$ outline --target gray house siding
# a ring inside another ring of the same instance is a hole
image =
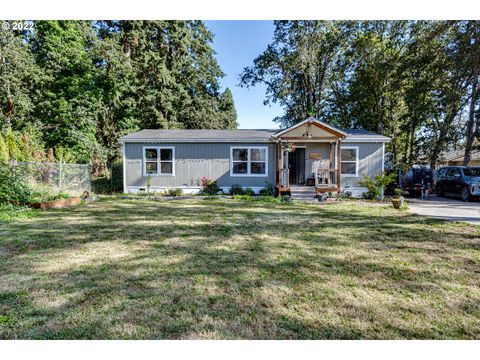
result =
[[[175,148],[175,158],[174,162],[175,176],[151,176],[151,188],[174,187],[196,187],[200,185],[200,180],[203,176],[215,179],[220,187],[229,187],[236,183],[246,187],[263,187],[266,181],[275,184],[275,144],[271,143],[170,143],[163,142],[147,143],[131,143],[125,142],[125,149],[125,184],[127,188],[133,188],[146,187],[146,178],[143,174],[143,146],[170,146]],[[230,177],[230,150],[231,146],[239,147],[244,146],[267,146],[268,152],[267,177],[240,176]]]
[[[341,187],[344,188],[348,181],[350,187],[361,187],[359,182],[363,177],[365,175],[372,178],[376,175],[381,174],[383,169],[383,143],[352,143],[348,142],[346,143],[342,143],[342,147],[354,146],[358,146],[359,150],[358,167],[358,177],[349,177],[341,176]]]
[[[312,168],[314,160],[310,159],[310,153],[320,153],[323,159],[329,159],[330,154],[329,151],[329,143],[301,143],[299,142],[295,144],[298,147],[305,147],[305,177],[306,179],[314,176]]]

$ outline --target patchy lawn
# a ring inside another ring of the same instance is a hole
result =
[[[91,338],[304,339],[480,338],[480,227],[422,218],[389,208],[346,203],[329,205],[307,204],[274,204],[226,200],[188,200],[166,202],[136,201],[104,201],[68,210],[54,210],[42,212],[34,218],[0,222],[0,338]]]

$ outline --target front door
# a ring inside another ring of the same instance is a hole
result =
[[[297,148],[293,151],[288,153],[289,177],[290,184],[295,185],[305,184],[305,148]]]

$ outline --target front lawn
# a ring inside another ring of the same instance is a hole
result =
[[[69,209],[40,212],[30,219],[0,221],[0,338],[69,339],[87,338],[266,339],[480,338],[480,227],[423,218],[390,208],[347,203],[327,205],[309,204],[283,204],[228,200],[183,200],[167,202],[109,200]]]

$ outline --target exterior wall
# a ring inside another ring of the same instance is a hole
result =
[[[450,161],[445,165],[442,166],[463,166],[463,159],[456,161]],[[470,167],[479,166],[480,166],[480,160],[471,160],[469,164]]]
[[[162,143],[125,143],[125,191],[136,191],[140,188],[146,188],[146,179],[143,175],[143,146],[170,146],[175,148],[175,157],[174,161],[175,171],[175,176],[151,176],[151,190],[175,187],[181,187],[186,192],[194,192],[200,190],[200,180],[203,176],[217,180],[218,186],[226,190],[235,183],[245,187],[251,187],[255,192],[264,187],[266,181],[275,185],[275,144],[265,143]],[[241,176],[230,177],[230,146],[240,147],[245,146],[267,146],[268,152],[267,177]]]
[[[295,142],[297,147],[305,147],[305,179],[309,178],[314,177],[312,167],[314,160],[310,158],[310,153],[320,153],[323,159],[329,159],[330,154],[329,149],[329,143],[307,143]],[[333,159],[335,159],[335,154],[333,154]],[[334,163],[330,165],[334,168]]]
[[[234,184],[252,188],[256,192],[264,187],[266,181],[276,185],[275,168],[276,164],[275,160],[276,152],[274,143],[160,143],[124,143],[125,150],[124,171],[125,191],[137,191],[141,188],[146,188],[146,179],[143,175],[143,146],[171,146],[175,148],[175,176],[151,176],[151,190],[178,187],[183,188],[185,193],[196,192],[200,189],[200,180],[203,176],[217,180],[219,186],[226,191]],[[249,176],[235,177],[230,176],[230,146],[268,146],[268,154],[267,177],[253,177]],[[359,146],[358,177],[341,177],[341,187],[344,191],[348,181],[349,188],[355,196],[360,196],[366,189],[361,187],[358,183],[365,175],[372,177],[381,173],[383,169],[383,143],[352,143],[342,143],[342,146]],[[314,160],[309,159],[311,153],[321,153],[323,159],[329,159],[329,143],[307,143],[295,142],[298,147],[304,146],[306,150],[305,177],[313,177],[312,166]],[[332,168],[336,168],[337,164],[334,148]]]
[[[358,177],[349,177],[341,176],[341,188],[344,189],[348,182],[349,186],[353,191],[356,188],[361,188],[359,182],[363,177],[365,175],[372,178],[376,175],[382,174],[383,169],[383,143],[342,143],[342,146],[358,146],[359,150],[358,167]]]

